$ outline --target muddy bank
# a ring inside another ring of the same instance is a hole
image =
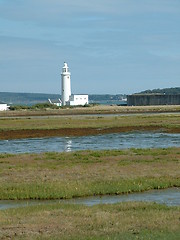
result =
[[[161,128],[158,126],[131,126],[127,127],[123,127],[103,128],[73,128],[53,129],[39,129],[21,130],[17,130],[1,131],[0,134],[0,140],[13,139],[29,138],[48,137],[69,136],[84,136],[101,134],[114,133],[126,132],[135,131],[151,131],[156,130],[171,133],[180,133],[180,128],[176,128],[170,129]]]

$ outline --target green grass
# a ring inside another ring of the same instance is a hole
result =
[[[37,154],[17,154],[12,155],[4,154],[0,154],[0,199],[55,199],[110,194],[119,194],[137,192],[153,189],[161,189],[175,186],[180,187],[180,148],[169,148],[167,149],[137,149],[115,150],[93,151],[81,151],[69,153],[59,153],[53,152]],[[180,238],[180,207],[170,207],[153,203],[132,202],[109,205],[98,205],[91,207],[59,203],[53,204],[24,207],[5,210],[0,210],[0,239],[13,239],[18,240],[35,239],[44,240],[57,239],[68,240],[95,239],[99,240],[114,239],[130,240],[141,239],[150,240],[169,239],[175,240]]]
[[[180,233],[180,222],[179,217],[180,211],[180,207],[169,207],[162,205],[151,203],[130,202],[126,203],[121,203],[110,205],[100,205],[91,207],[87,207],[79,205],[61,204],[63,203],[27,207],[15,209],[3,210],[0,211],[0,224],[2,228],[0,232],[0,236],[2,239],[8,237],[11,239],[60,239],[65,240],[74,239],[72,240],[81,239],[114,239],[173,239],[179,239]]]
[[[171,187],[180,187],[180,178],[171,178],[163,177],[161,178],[145,178],[129,179],[123,180],[125,179],[119,179],[119,181],[115,181],[111,180],[107,181],[101,181],[81,182],[82,181],[70,182],[70,181],[63,183],[64,182],[38,183],[17,183],[19,184],[7,183],[0,187],[0,199],[14,199],[12,200],[19,199],[66,199],[78,197],[98,195],[115,194],[121,194],[146,191],[152,189],[163,189]]]
[[[1,155],[3,157],[0,163],[0,199],[50,199],[69,198],[87,196],[110,194],[118,194],[144,191],[152,189],[162,189],[170,187],[180,187],[180,148],[169,148],[167,149],[139,149],[92,151],[80,151],[69,153],[58,153],[54,152],[39,154]]]
[[[4,154],[0,154],[0,159],[7,158],[14,156],[15,155],[11,154],[5,153],[6,154],[2,153]]]
[[[156,126],[160,128],[173,129],[180,128],[180,115],[174,114],[165,114],[163,115],[144,115],[118,116],[114,117],[114,116],[101,117],[91,116],[92,117],[84,116],[79,117],[75,116],[67,117],[56,118],[58,117],[40,118],[26,118],[20,119],[16,118],[10,119],[0,119],[0,131],[11,130],[34,129],[50,129],[73,128],[105,128],[120,127],[137,126],[141,127],[150,126]]]

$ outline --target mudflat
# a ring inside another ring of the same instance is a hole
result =
[[[102,129],[92,128],[75,128],[55,129],[48,129],[50,130],[42,129],[37,129],[19,130],[1,131],[0,134],[0,138],[1,140],[6,139],[13,139],[30,138],[47,137],[68,136],[84,136],[101,134],[116,133],[124,132],[137,131],[147,131],[158,130],[160,129],[156,126],[150,126],[140,127],[133,126],[129,127],[118,127]],[[165,132],[174,133],[180,133],[180,129],[171,129]],[[162,130],[165,131],[165,130],[166,129]]]

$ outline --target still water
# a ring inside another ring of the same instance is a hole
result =
[[[83,204],[81,205],[91,206],[101,204],[116,204],[114,203],[133,201],[155,202],[159,204],[164,204],[170,206],[180,206],[180,189],[178,188],[171,188],[173,189],[159,190],[152,190],[147,192],[139,193],[127,194],[115,196],[103,196],[101,197],[97,196],[85,198],[79,198],[68,200],[43,200],[45,201],[39,200],[20,201],[6,200],[0,200],[0,210],[12,208],[23,207],[35,205],[43,205],[56,203]]]
[[[153,190],[146,192],[141,193],[125,194],[123,195],[95,197],[73,199],[67,201],[70,203],[78,204],[82,204],[87,206],[91,206],[99,204],[114,204],[120,202],[136,201],[155,202],[159,204],[164,204],[170,206],[176,206],[180,205],[180,189],[178,188],[171,188],[173,189],[159,190]]]
[[[60,152],[64,151],[67,152],[79,150],[88,150],[114,149],[137,148],[159,148],[176,147],[180,147],[180,134],[174,134],[154,132],[133,132],[129,133],[124,133],[108,134],[92,136],[74,137],[63,137],[41,138],[28,139],[6,140],[0,140],[0,153],[38,153],[48,151],[50,152],[55,151]]]

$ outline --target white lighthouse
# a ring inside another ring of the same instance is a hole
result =
[[[64,62],[64,65],[62,69],[61,78],[61,94],[62,106],[68,105],[67,104],[68,100],[69,101],[71,94],[71,82],[70,78],[71,72],[70,74],[68,66],[66,62]]]
[[[61,98],[62,106],[78,106],[83,106],[87,104],[88,104],[88,95],[71,95],[71,78],[70,80],[71,72],[70,74],[68,66],[66,62],[64,62],[64,65],[62,69],[61,76]]]

